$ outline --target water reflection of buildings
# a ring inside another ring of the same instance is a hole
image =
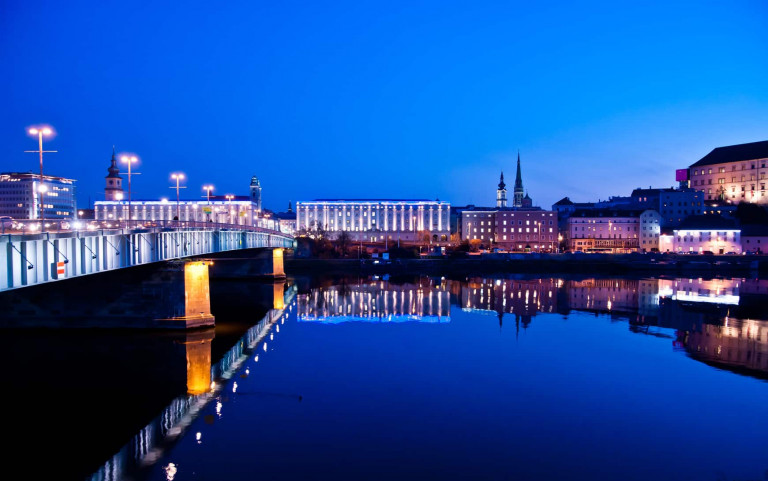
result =
[[[461,285],[459,302],[463,310],[496,313],[501,323],[504,314],[514,315],[515,321],[527,327],[538,313],[567,313],[571,310],[608,314],[614,319],[626,319],[632,331],[676,340],[675,345],[688,353],[691,358],[724,368],[768,379],[768,320],[759,320],[766,316],[765,307],[768,296],[768,280],[736,278],[722,279],[684,278],[662,279],[605,279],[589,278],[578,280],[550,279],[471,279]]]
[[[531,323],[531,318],[541,312],[550,313],[558,311],[558,295],[565,282],[561,279],[492,279],[472,278],[461,288],[461,306],[464,311],[496,312],[501,326],[505,314],[513,315],[516,323],[522,323],[523,327],[527,327]]]
[[[726,317],[723,325],[703,324],[699,330],[683,331],[678,331],[677,340],[680,346],[684,348],[692,358],[718,367],[764,378],[768,378],[768,321],[748,319],[734,319]]]
[[[424,278],[418,283],[395,284],[382,280],[375,280],[317,288],[306,294],[299,294],[298,299],[298,321],[305,322],[335,323],[350,322],[410,322],[445,323],[450,322],[450,292],[449,281],[441,280],[433,280]]]

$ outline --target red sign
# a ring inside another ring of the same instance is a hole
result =
[[[56,263],[57,271],[57,275],[64,275],[65,273],[65,263],[63,262],[58,262]]]

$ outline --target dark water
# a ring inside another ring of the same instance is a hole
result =
[[[238,337],[214,337],[209,357],[198,355],[199,338],[173,344],[175,350],[186,349],[186,369],[175,369],[175,381],[112,391],[99,400],[135,393],[129,402],[116,402],[113,409],[98,407],[105,433],[113,423],[128,424],[124,417],[137,417],[137,433],[126,436],[124,447],[96,471],[91,479],[118,479],[123,475],[149,480],[354,479],[763,480],[768,476],[768,420],[765,415],[768,389],[768,281],[752,279],[575,279],[545,278],[448,280],[437,278],[369,279],[313,279],[292,279],[284,290],[285,307],[277,303]],[[150,341],[162,344],[165,338],[150,336],[142,342],[109,342],[104,350],[127,360],[120,375],[139,381],[154,365],[147,356],[168,351],[168,346],[149,349]],[[47,379],[49,372],[13,377],[17,388],[26,378],[55,389],[55,395],[73,395],[66,382]],[[184,392],[197,375],[196,362],[211,372],[213,384],[201,395]],[[71,354],[49,339],[42,345],[58,355],[57,369],[67,369]],[[71,373],[72,384],[99,385],[106,375],[100,370],[86,384],[81,373]],[[71,414],[75,428],[88,417],[89,397],[82,398],[84,409]],[[232,302],[217,305],[214,291],[211,305],[234,317],[239,310]],[[131,408],[162,397],[141,415]],[[57,406],[48,406],[52,423],[56,423]],[[58,464],[59,473],[70,474],[71,465]],[[65,447],[66,435],[51,445]]]

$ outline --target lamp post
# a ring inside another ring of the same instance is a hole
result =
[[[38,135],[38,150],[34,151],[24,151],[30,153],[39,153],[40,172],[40,176],[38,189],[40,209],[41,230],[44,230],[44,201],[43,196],[45,191],[47,190],[44,184],[43,167],[43,154],[48,152],[52,153],[57,151],[43,151],[43,136],[50,136],[53,132],[50,127],[45,127],[33,128],[35,127],[29,129],[29,135]]]
[[[177,221],[181,221],[180,212],[180,192],[179,192],[181,188],[187,188],[184,186],[180,186],[180,181],[185,178],[184,173],[173,173],[170,177],[176,181],[176,185],[169,188],[176,188],[177,200]]]
[[[128,220],[131,220],[131,211],[132,189],[132,185],[131,181],[132,175],[137,175],[140,173],[134,172],[133,173],[131,168],[132,164],[138,162],[138,158],[135,156],[123,155],[120,160],[128,165],[128,173],[127,171],[128,179],[128,185],[129,189],[128,196]]]
[[[234,197],[234,195],[230,194],[228,194],[224,197],[228,200],[229,204],[229,210],[230,224],[234,224],[233,217],[232,205],[232,201]]]
[[[208,219],[209,223],[211,220],[211,209],[210,205],[211,205],[210,199],[211,193],[214,189],[215,188],[211,185],[207,185],[203,186],[203,190],[205,190],[207,194],[207,202],[209,207],[208,208],[209,212],[208,213]]]

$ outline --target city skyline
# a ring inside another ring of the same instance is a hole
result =
[[[291,201],[333,197],[441,198],[458,205],[491,205],[499,171],[513,172],[519,148],[528,192],[545,208],[566,195],[575,200],[595,200],[641,188],[674,186],[674,170],[692,164],[716,147],[764,140],[768,122],[764,114],[768,96],[762,85],[768,66],[756,60],[768,53],[759,33],[768,9],[756,1],[731,5],[655,4],[629,11],[595,1],[585,7],[520,5],[457,7],[422,4],[380,12],[364,6],[307,7],[289,12],[278,6],[230,5],[207,17],[201,3],[182,10],[117,7],[4,5],[1,23],[6,41],[0,43],[0,57],[10,70],[0,83],[10,94],[0,126],[0,154],[4,171],[35,171],[35,156],[22,153],[35,145],[23,130],[31,125],[47,121],[59,134],[45,144],[60,152],[46,157],[46,174],[77,178],[79,202],[100,200],[112,146],[138,154],[143,175],[136,179],[134,196],[148,198],[168,197],[171,172],[185,172],[188,197],[204,184],[214,184],[217,193],[243,193],[246,178],[257,174],[265,189],[265,207],[280,211]]]

